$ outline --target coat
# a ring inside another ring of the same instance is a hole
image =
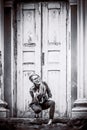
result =
[[[36,88],[35,83],[30,89],[30,94],[32,98],[32,102],[36,102],[41,103],[45,102],[47,100],[52,97],[51,91],[50,90],[46,82],[41,82],[41,85],[40,83],[38,90],[37,87]]]

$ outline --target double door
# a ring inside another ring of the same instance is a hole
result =
[[[29,75],[34,72],[40,75],[43,81],[46,81],[51,90],[53,96],[52,99],[55,100],[56,106],[55,112],[55,116],[63,116],[66,114],[67,104],[66,100],[67,102],[66,96],[67,98],[66,87],[66,44],[67,46],[66,39],[66,34],[67,30],[66,23],[66,3],[62,2],[53,2],[55,3],[49,2],[45,2],[41,3],[25,3],[18,5],[17,20],[17,51],[18,49],[17,58],[17,108],[18,116],[23,116],[25,113],[30,111],[29,104],[31,101],[31,97],[29,93],[29,90],[32,85],[32,84],[29,80]]]

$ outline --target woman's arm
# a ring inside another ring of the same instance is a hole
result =
[[[52,95],[51,91],[46,82],[43,82],[46,87],[47,95],[48,93],[48,98],[51,98],[52,96]]]
[[[30,91],[30,94],[32,98],[32,103],[34,100],[34,93],[32,88],[31,86],[29,93]]]

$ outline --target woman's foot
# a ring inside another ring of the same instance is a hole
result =
[[[39,118],[39,114],[35,114],[35,118]]]
[[[51,125],[53,120],[51,118],[48,123],[48,125]]]

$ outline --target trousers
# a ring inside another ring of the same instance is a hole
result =
[[[34,111],[36,114],[42,111],[42,110],[46,110],[46,109],[50,108],[49,113],[49,118],[52,119],[53,119],[55,110],[55,102],[52,100],[49,100],[45,101],[46,102],[39,104],[41,103],[38,103],[31,105],[31,107]],[[36,109],[37,109],[37,110],[36,111]]]

